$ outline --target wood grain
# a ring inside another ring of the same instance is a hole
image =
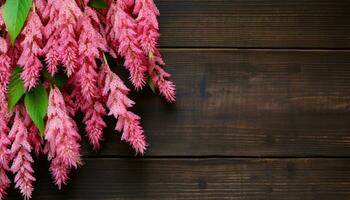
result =
[[[36,173],[37,180],[35,184],[36,189],[33,194],[33,200],[49,199],[56,200],[86,200],[149,199],[243,199],[247,200],[264,199],[282,199],[291,200],[310,199],[325,200],[331,199],[344,200],[350,198],[350,161],[345,159],[228,159],[111,159],[85,159],[85,166],[72,174],[68,186],[59,191],[52,184],[46,166],[46,162],[39,162],[40,166]],[[18,193],[12,191],[8,199],[19,199]]]
[[[148,89],[144,92],[134,94],[136,105],[135,111],[142,117],[142,124],[145,130],[149,146],[146,156],[290,156],[350,156],[350,51],[311,51],[269,50],[233,50],[163,49],[164,58],[177,86],[177,102],[173,105],[167,104]],[[85,141],[84,146],[84,156],[113,156],[134,155],[133,151],[124,143],[120,141],[120,135],[113,130],[115,121],[108,118],[108,127],[105,132],[101,150],[97,153],[91,152]]]
[[[164,47],[263,47],[290,48],[350,48],[350,0],[236,0],[157,0],[156,3],[160,10],[161,14],[159,18],[161,34],[160,45]]]

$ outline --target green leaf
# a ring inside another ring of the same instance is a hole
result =
[[[14,42],[19,33],[20,33],[23,26],[25,22],[30,8],[32,4],[32,0],[6,0],[2,13],[5,24],[7,28],[7,30],[10,36],[11,43],[14,44]]]
[[[89,6],[99,9],[103,9],[108,7],[108,4],[103,0],[91,0],[89,4],[91,5]]]
[[[25,90],[23,86],[23,82],[21,78],[20,77],[22,70],[19,66],[16,66],[12,71],[10,78],[10,81],[8,87],[8,107],[9,111],[11,111],[13,107],[14,107],[24,94],[25,92]]]
[[[156,94],[155,87],[153,82],[151,78],[149,77],[147,81],[147,82],[149,86],[153,92],[155,94]]]
[[[53,84],[57,86],[61,89],[63,89],[64,86],[67,79],[67,78],[64,73],[58,73],[60,72],[56,73],[53,77],[46,69],[43,69],[42,73],[43,73],[44,78],[51,82]]]
[[[44,130],[44,117],[46,116],[48,105],[48,96],[47,92],[41,83],[37,85],[37,86],[26,93],[24,101],[27,112],[31,118],[33,122],[39,130],[42,137]]]

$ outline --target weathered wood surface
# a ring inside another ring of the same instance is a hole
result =
[[[99,159],[85,159],[86,164],[72,175],[68,186],[59,191],[50,184],[51,179],[48,175],[45,162],[40,164],[40,170],[36,175],[38,179],[35,185],[36,189],[33,194],[33,199],[72,200],[85,200],[148,199],[186,199],[190,200],[197,199],[240,199],[253,200],[260,199],[293,200],[308,199],[327,200],[331,199],[344,200],[350,198],[350,161],[346,159],[220,159],[125,159],[101,158]],[[19,199],[16,193],[11,193],[10,199]]]
[[[266,47],[289,48],[350,48],[350,1],[348,0],[155,0],[161,12],[160,23],[161,34],[160,45],[168,47]]]
[[[300,156],[350,156],[350,51],[239,50],[230,50],[166,49],[162,51],[168,67],[177,86],[177,102],[173,105],[166,104],[161,98],[155,95],[149,90],[136,95],[136,112],[141,115],[149,146],[146,156]],[[85,144],[84,155],[105,155],[111,156],[134,155],[133,151],[125,144],[119,141],[121,136],[113,130],[115,121],[109,120],[109,128],[105,132],[101,150],[96,154],[91,153]]]

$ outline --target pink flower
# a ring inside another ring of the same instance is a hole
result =
[[[55,45],[54,44],[50,47],[52,48],[46,53],[46,59],[47,69],[50,74],[53,75],[57,72],[58,68],[57,68],[60,62],[60,59],[58,53],[55,49]]]
[[[68,176],[70,168],[67,164],[63,164],[59,159],[54,159],[51,161],[50,168],[51,173],[53,180],[54,178],[55,184],[59,187],[57,188],[61,189],[63,183],[65,185],[67,180],[70,178]]]
[[[96,71],[97,67],[95,59],[101,59],[102,57],[100,51],[104,50],[105,51],[107,50],[106,46],[107,46],[106,42],[102,35],[98,31],[99,20],[95,11],[88,7],[85,7],[84,12],[79,19],[77,31],[80,33],[78,42],[79,44],[79,59],[80,69],[77,75],[78,81],[80,87],[82,95],[88,100],[92,98],[96,98],[98,95],[97,80],[98,76]]]
[[[29,115],[26,112],[24,115],[23,122],[28,131],[28,141],[33,148],[34,148],[34,152],[37,158],[42,150],[42,146],[43,142],[40,136],[39,130],[37,129]]]
[[[67,92],[63,91],[63,96],[66,104],[66,108],[68,113],[70,116],[74,116],[77,111],[83,106],[85,99],[82,95],[81,93],[80,86],[75,83],[76,84],[72,83],[69,85],[74,88],[73,89],[71,93],[69,95]],[[74,80],[75,75],[72,77],[71,77],[70,81],[73,82],[73,81],[78,82],[78,80]]]
[[[5,197],[6,193],[6,189],[10,186],[11,182],[7,176],[6,171],[3,167],[1,168],[0,169],[0,199],[3,200]],[[0,138],[2,139],[1,136]]]
[[[116,130],[123,133],[121,139],[126,141],[135,149],[137,153],[143,154],[146,148],[145,136],[144,136],[142,128],[140,125],[140,117],[129,111],[127,109],[133,106],[134,102],[130,100],[127,96],[129,90],[124,84],[120,78],[110,70],[107,64],[103,64],[100,73],[100,83],[103,88],[102,95],[106,97],[107,101],[106,105],[109,110],[109,115],[113,115],[117,119]]]
[[[154,85],[158,89],[160,93],[166,100],[170,102],[174,102],[176,98],[175,96],[176,92],[175,85],[170,81],[166,79],[170,77],[170,74],[169,74],[162,69],[155,61],[156,60],[161,63],[162,63],[162,61],[160,57],[155,57],[150,60],[149,61],[149,67],[148,72]]]
[[[45,22],[47,19],[44,18],[43,14],[45,11],[47,4],[47,0],[34,0],[35,6],[35,11],[40,17],[43,22]]]
[[[9,56],[9,40],[0,36],[0,92],[1,94],[5,94],[7,90],[7,85],[10,77],[11,71],[11,59]],[[2,17],[2,9],[0,9],[0,31],[6,28]]]
[[[79,81],[79,85],[78,86],[81,91],[81,93],[85,99],[90,100],[97,97],[98,93],[97,82],[97,74],[96,69],[97,67],[95,61],[93,57],[89,57],[91,58],[84,58],[81,64],[81,67],[77,74],[76,74]]]
[[[2,54],[6,54],[8,50],[8,46],[9,47],[8,43],[5,38],[0,37],[0,53]],[[0,27],[1,29],[1,25]]]
[[[167,101],[171,102],[175,101],[175,95],[176,91],[175,86],[171,81],[167,80],[171,75],[167,73],[159,66],[164,64],[164,63],[159,52],[157,48],[157,42],[159,38],[159,34],[158,32],[159,28],[157,20],[157,16],[159,15],[159,11],[153,1],[154,0],[135,0],[135,4],[134,13],[137,17],[136,19],[137,25],[138,39],[144,53],[144,54],[148,56],[148,73],[152,80],[155,86],[159,91],[162,96],[164,96]]]
[[[28,140],[31,145],[34,149],[34,152],[37,157],[39,157],[41,150],[42,152],[42,147],[43,141],[40,135],[39,131],[33,123],[32,122],[28,128]]]
[[[43,13],[43,18],[48,18],[48,22],[44,30],[45,36],[48,40],[44,48],[44,54],[47,55],[46,60],[48,67],[49,72],[53,74],[56,72],[58,64],[62,64],[65,66],[67,75],[70,76],[76,70],[78,61],[78,45],[76,39],[76,35],[75,31],[77,22],[82,13],[75,0],[64,0],[60,1],[54,0],[48,0],[45,11]]]
[[[3,28],[4,24],[5,24],[2,16],[2,9],[0,9],[0,28]]]
[[[9,186],[11,182],[10,181],[5,172],[9,170],[10,154],[9,150],[8,148],[11,143],[8,137],[9,129],[7,126],[8,121],[7,104],[6,99],[3,92],[0,95],[0,104],[2,105],[0,108],[0,200],[4,199],[4,197],[6,194],[6,190]]]
[[[42,34],[43,26],[38,15],[34,12],[30,12],[27,19],[27,23],[22,32],[24,38],[21,44],[23,50],[17,63],[23,67],[23,71],[21,77],[24,82],[24,86],[29,89],[35,86],[39,78],[40,72],[42,66],[41,62],[39,58],[41,52],[42,40]]]
[[[4,199],[4,197],[6,194],[6,189],[10,186],[11,182],[7,176],[6,171],[8,171],[9,167],[8,167],[10,159],[10,155],[8,149],[9,144],[10,146],[10,142],[6,134],[7,133],[1,132],[0,135],[0,200]],[[1,121],[3,120],[1,119],[0,119]],[[3,123],[4,122],[0,122],[1,123]],[[2,127],[0,128],[5,128],[3,127]],[[2,130],[0,131],[5,131],[3,130]]]
[[[117,58],[117,54],[119,43],[117,36],[117,32],[114,32],[118,30],[115,30],[113,25],[114,25],[115,14],[117,11],[117,4],[115,3],[111,3],[109,8],[106,14],[106,21],[107,21],[104,32],[106,38],[109,45],[107,46],[108,50],[109,53],[115,58]]]
[[[102,140],[103,130],[106,126],[106,124],[103,119],[103,117],[106,113],[105,109],[101,103],[97,101],[93,102],[86,102],[82,109],[83,113],[84,113],[84,117],[83,121],[86,126],[85,129],[91,145],[92,145],[93,149],[95,150],[99,149],[100,145],[100,141]]]
[[[10,45],[9,37],[0,11],[0,200],[4,198],[7,189],[11,183],[6,173],[11,170],[15,175],[15,187],[19,188],[25,199],[30,199],[33,191],[34,173],[32,166],[32,152],[38,156],[42,152],[47,155],[50,165],[50,170],[54,183],[60,188],[69,180],[69,172],[82,164],[80,150],[80,137],[77,126],[72,118],[79,111],[83,113],[86,134],[94,150],[98,149],[103,136],[103,131],[106,125],[103,119],[106,114],[112,116],[117,120],[115,130],[122,133],[121,139],[132,145],[137,154],[144,154],[147,146],[143,129],[140,124],[140,117],[129,110],[135,103],[128,97],[129,89],[117,75],[111,71],[103,52],[108,52],[115,58],[121,57],[125,60],[124,66],[130,73],[130,80],[136,89],[141,89],[149,77],[161,95],[168,101],[175,101],[175,85],[169,80],[170,74],[163,69],[164,63],[157,48],[157,44],[159,37],[159,29],[157,19],[159,12],[152,0],[105,0],[110,9],[97,9],[90,7],[89,0],[34,0],[34,4],[31,8],[22,31],[16,39],[14,45]],[[24,108],[23,101],[19,101],[12,112],[8,114],[7,90],[12,68],[18,64],[24,69],[21,75],[25,89],[32,89],[41,80],[46,90],[50,90],[48,110],[45,119],[44,141],[40,136],[39,132],[32,120]],[[63,88],[58,89],[55,82],[61,78],[57,73],[62,65],[68,77]],[[40,59],[45,59],[45,66],[51,75],[57,75],[52,79],[41,75],[42,64]]]
[[[6,173],[9,169],[9,163],[11,158],[9,148],[11,142],[8,137],[9,129],[7,125],[8,121],[9,115],[7,111],[7,105],[8,107],[6,96],[7,90],[7,86],[9,79],[11,71],[11,60],[8,54],[9,45],[9,41],[1,37],[0,38],[0,200],[3,200],[6,194],[6,189],[10,186],[11,182]],[[2,16],[2,9],[0,9],[0,30],[4,28],[4,22]]]
[[[8,41],[1,37],[0,38],[0,92],[1,94],[5,94],[7,91],[7,84],[8,84],[11,72],[12,65],[11,63],[11,59],[8,55],[8,45],[9,47]]]
[[[134,12],[137,16],[136,20],[137,24],[137,29],[139,37],[139,41],[143,50],[146,55],[153,54],[156,52],[156,47],[159,36],[158,29],[159,29],[158,25],[157,16],[159,15],[159,11],[153,1],[154,0],[135,0],[135,5]]]
[[[30,199],[33,191],[33,181],[35,181],[33,174],[34,172],[31,165],[34,162],[31,156],[31,152],[32,148],[28,141],[28,132],[23,122],[24,120],[22,115],[23,111],[23,108],[17,107],[15,112],[15,116],[13,124],[9,134],[9,138],[13,141],[11,147],[10,152],[13,158],[13,161],[10,169],[15,175],[14,183],[15,181],[15,187],[20,189],[21,192],[25,199]]]
[[[64,101],[63,97],[57,86],[50,90],[49,103],[47,117],[47,121],[44,135],[45,135],[46,144],[45,145],[44,152],[48,154],[48,158],[51,162],[50,169],[52,176],[57,186],[61,188],[62,184],[66,184],[68,177],[69,170],[73,167],[77,168],[81,163],[80,146],[79,142],[80,140],[80,136],[77,130],[77,127],[73,119],[69,117]]]
[[[105,109],[101,102],[101,93],[99,88],[97,95],[93,98],[87,99],[83,96],[81,92],[80,85],[75,83],[79,82],[78,76],[73,76],[70,80],[70,85],[73,89],[70,95],[66,94],[64,96],[65,100],[67,104],[67,111],[71,114],[69,115],[74,115],[79,109],[84,113],[83,123],[86,125],[85,130],[89,139],[90,143],[93,147],[94,151],[98,149],[100,145],[100,141],[102,140],[103,130],[106,126],[105,122],[103,121],[103,117],[106,113],[105,114]]]
[[[141,48],[137,37],[136,26],[136,22],[128,12],[127,14],[127,9],[130,2],[125,0],[119,0],[116,4],[116,11],[114,17],[112,19],[113,27],[113,31],[116,35],[112,37],[119,39],[118,40],[119,45],[118,48],[118,53],[125,58],[124,66],[130,71],[130,80],[138,90],[145,84],[145,73],[147,70],[146,61],[145,57]],[[110,8],[115,9],[113,5]]]

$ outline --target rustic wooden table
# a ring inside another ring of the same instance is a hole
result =
[[[173,74],[172,78],[177,86],[177,102],[173,105],[168,104],[148,90],[133,95],[137,103],[135,111],[140,114],[150,147],[144,157],[134,157],[133,151],[125,144],[120,141],[120,135],[113,131],[114,121],[108,118],[109,126],[105,133],[101,151],[96,153],[91,151],[85,137],[83,149],[85,166],[72,173],[68,185],[59,192],[51,182],[47,160],[37,160],[35,190],[32,200],[61,199],[79,200],[86,199],[102,200],[123,199],[310,199],[350,199],[350,0],[156,0],[161,13],[160,24],[162,36],[160,46],[169,71]],[[11,190],[8,199],[19,199],[20,193]]]

